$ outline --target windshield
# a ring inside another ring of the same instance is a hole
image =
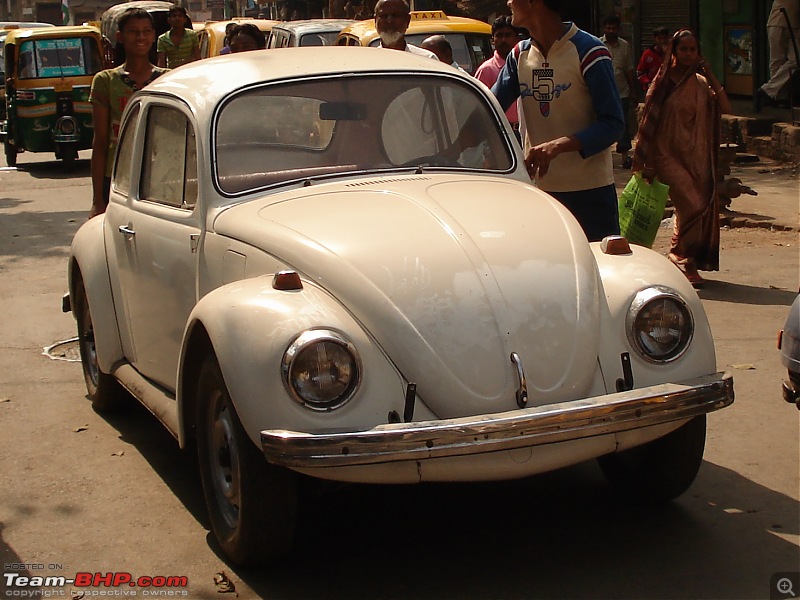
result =
[[[216,125],[217,178],[221,189],[228,193],[239,193],[286,182],[342,173],[422,168],[426,170],[449,169],[506,172],[513,168],[513,153],[503,127],[482,94],[465,82],[445,77],[408,75],[392,76],[341,77],[267,86],[241,93],[224,105]]]
[[[338,31],[332,31],[330,32],[318,32],[306,34],[301,36],[299,46],[333,46],[338,35]]]
[[[32,40],[27,40],[20,45],[19,60],[20,79],[93,75],[102,69],[102,62],[97,42],[94,38],[86,37]]]
[[[404,36],[407,43],[418,46],[427,38],[433,35],[444,35],[451,46],[454,60],[459,66],[472,75],[478,66],[493,55],[493,49],[491,43],[491,38],[490,34],[474,33],[457,33],[441,31],[436,33],[408,34]],[[380,46],[380,37],[370,42],[370,46],[375,47]]]

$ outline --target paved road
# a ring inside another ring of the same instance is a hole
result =
[[[7,574],[70,576],[76,572],[129,572],[135,576],[187,576],[187,597],[222,599],[212,577],[223,569],[233,581],[241,598],[689,598],[769,598],[772,573],[800,570],[800,504],[798,411],[780,400],[781,369],[774,340],[798,288],[797,233],[739,229],[723,232],[723,268],[700,293],[716,337],[719,368],[734,372],[738,400],[732,407],[710,416],[706,460],[694,487],[667,508],[623,506],[611,494],[594,462],[515,483],[402,487],[335,487],[306,499],[298,546],[286,561],[260,572],[231,568],[219,556],[208,535],[208,525],[193,457],[180,452],[169,435],[141,408],[113,418],[95,414],[86,398],[79,364],[43,357],[42,347],[74,336],[73,318],[60,312],[69,242],[89,209],[88,160],[67,176],[46,157],[20,155],[21,172],[0,171],[0,457],[0,549],[6,577],[0,583],[0,597],[8,597]],[[797,193],[796,178],[772,179],[779,192]],[[115,591],[142,596],[145,589],[124,587]]]

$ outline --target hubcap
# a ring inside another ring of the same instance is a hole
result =
[[[83,315],[83,323],[84,331],[82,332],[80,342],[83,348],[84,354],[86,359],[83,363],[84,369],[90,380],[92,385],[96,388],[99,384],[99,368],[97,362],[97,355],[93,327],[89,310],[88,305],[84,308]]]
[[[219,511],[229,529],[236,529],[239,521],[240,495],[240,469],[237,440],[231,410],[220,391],[216,391],[211,399],[211,422],[207,424],[209,428],[209,461],[213,488]]]

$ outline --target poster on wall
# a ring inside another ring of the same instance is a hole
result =
[[[752,95],[753,89],[753,33],[751,25],[725,25],[725,86],[728,94],[745,95]]]

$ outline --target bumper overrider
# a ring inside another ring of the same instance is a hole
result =
[[[682,382],[662,384],[602,396],[516,410],[451,419],[380,425],[368,430],[315,434],[283,430],[265,430],[261,432],[262,448],[268,462],[280,466],[300,468],[351,466],[480,454],[571,441],[647,427],[690,418],[724,408],[734,401],[733,376],[721,372]]]

